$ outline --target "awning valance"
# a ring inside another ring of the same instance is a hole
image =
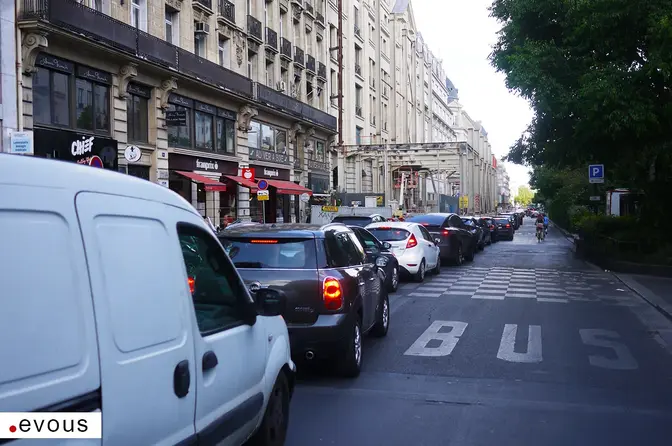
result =
[[[292,195],[300,195],[305,193],[312,196],[312,192],[311,190],[297,184],[289,181],[280,180],[276,180],[266,179],[269,186],[276,188],[277,192],[281,194]]]
[[[199,183],[204,185],[206,191],[226,191],[226,185],[220,182],[215,180],[193,172],[183,171],[174,171],[178,174],[185,177],[190,179],[194,182]]]

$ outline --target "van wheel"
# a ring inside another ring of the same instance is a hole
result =
[[[354,378],[360,375],[362,360],[362,342],[361,321],[358,317],[351,327],[350,334],[347,338],[345,346],[344,345],[345,350],[342,355],[340,363],[341,375],[348,378]]]
[[[384,295],[381,304],[380,309],[377,315],[375,324],[370,333],[375,337],[383,337],[387,334],[389,327],[390,316],[389,299],[388,293],[384,291]]]
[[[284,372],[281,372],[277,378],[269,398],[264,417],[258,430],[247,444],[250,446],[280,446],[284,445],[287,431],[289,416],[289,386]]]

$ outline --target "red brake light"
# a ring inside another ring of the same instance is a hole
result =
[[[506,226],[506,228],[510,228],[511,227],[510,224],[507,223]]]
[[[444,228],[442,232],[442,235],[449,235],[449,230]]]
[[[429,226],[429,223],[422,223],[423,226]]]
[[[191,295],[192,293],[192,296],[195,290],[195,279],[191,277],[188,277],[188,283]]]
[[[495,227],[495,225],[490,225],[489,227],[490,229],[494,229]]]
[[[412,233],[410,237],[408,240],[406,247],[406,249],[412,248],[418,245],[417,240],[413,234]]]
[[[326,310],[338,310],[342,307],[343,303],[343,298],[341,286],[339,281],[332,277],[328,277],[324,279],[323,286],[323,298]]]
[[[255,244],[277,244],[278,242],[278,240],[260,239],[253,239],[255,240],[250,240],[250,243]]]
[[[387,230],[391,230],[392,228],[390,227],[382,226],[375,229]]]

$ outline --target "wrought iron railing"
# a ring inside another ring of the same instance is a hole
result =
[[[247,29],[248,35],[254,38],[259,41],[262,41],[262,26],[261,22],[252,15],[247,15]]]
[[[228,0],[218,0],[218,16],[223,18],[230,22],[235,24],[236,20],[235,15],[235,4]]]

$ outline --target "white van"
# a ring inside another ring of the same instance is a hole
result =
[[[122,174],[66,162],[0,153],[0,412],[63,411],[102,411],[103,438],[86,444],[131,446],[205,444],[238,445],[252,437],[253,444],[282,445],[287,427],[289,405],[294,385],[295,364],[291,361],[287,329],[281,314],[285,300],[281,292],[260,289],[254,301],[215,236],[195,209],[177,194],[161,186]]]

